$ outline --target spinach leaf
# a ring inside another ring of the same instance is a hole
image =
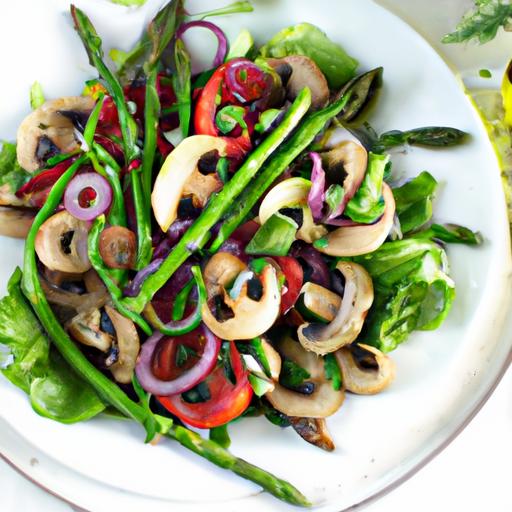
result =
[[[5,141],[2,141],[2,149],[0,152],[0,186],[6,185],[11,193],[15,192],[31,178],[31,175],[23,169],[17,161],[16,150],[16,145]]]
[[[279,378],[280,383],[284,386],[292,389],[300,386],[304,381],[310,377],[309,372],[291,360],[285,359],[282,364],[281,372]]]
[[[342,381],[342,374],[334,354],[330,353],[324,356],[324,368],[326,379],[331,380],[333,389],[337,391],[341,389]]]
[[[393,189],[396,207],[396,212],[399,218],[402,233],[405,234],[411,231],[419,229],[431,219],[432,215],[432,202],[434,193],[437,187],[437,182],[432,175],[424,170],[420,175],[406,183],[400,187]]]
[[[447,259],[444,249],[430,240],[410,238],[404,240],[385,243],[376,252],[353,259],[363,265],[370,274],[374,282],[375,300],[369,312],[361,338],[367,343],[376,347],[384,352],[388,352],[394,349],[407,338],[413,330],[431,330],[439,327],[448,314],[455,296],[454,283],[447,274]]]
[[[333,42],[317,27],[308,23],[302,23],[283,29],[277,34],[260,49],[261,56],[266,57],[280,58],[292,55],[303,55],[312,59],[318,66],[325,76],[331,88],[338,88],[355,76],[358,62],[347,54],[339,45]]]
[[[38,414],[63,423],[72,423],[89,419],[104,410],[105,406],[91,387],[74,373],[50,344],[36,317],[27,303],[21,291],[20,285],[22,274],[20,269],[16,269],[8,284],[8,295],[0,300],[0,343],[8,347],[14,361],[1,371],[10,381],[29,395],[32,406]]]
[[[483,240],[481,234],[478,232],[474,232],[466,227],[455,224],[446,224],[442,225],[438,224],[433,224],[427,229],[414,234],[415,238],[435,239],[444,242],[471,245],[477,245],[481,244]]]
[[[459,43],[473,39],[477,39],[482,44],[486,43],[495,38],[500,27],[502,27],[507,31],[512,31],[512,4],[503,2],[503,0],[475,0],[475,8],[466,13],[454,32],[443,36],[442,43]]]
[[[298,226],[296,222],[288,217],[279,213],[275,213],[260,227],[246,247],[246,254],[257,255],[262,254],[276,256],[286,256],[291,246],[294,241]]]
[[[389,160],[389,155],[381,155],[370,152],[368,156],[368,167],[362,183],[355,195],[350,200],[347,204],[344,213],[354,221],[362,223],[371,223],[376,221],[383,214],[385,206],[382,196],[382,187],[385,169]]]
[[[226,424],[217,427],[211,428],[209,432],[209,439],[215,442],[223,448],[228,449],[231,444],[231,441],[228,430],[228,425]]]

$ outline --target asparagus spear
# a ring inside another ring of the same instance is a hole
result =
[[[31,304],[38,318],[60,353],[72,368],[95,389],[99,396],[108,404],[112,406],[125,416],[144,426],[148,432],[154,434],[155,419],[151,416],[151,412],[129,398],[118,386],[95,367],[82,353],[57,320],[47,300],[40,284],[35,251],[35,238],[41,226],[54,212],[61,200],[66,187],[81,165],[87,161],[89,155],[83,155],[62,175],[53,187],[45,204],[36,217],[27,238],[25,246],[24,267],[22,286],[25,295]],[[299,491],[290,484],[259,468],[237,458],[211,441],[205,440],[196,434],[181,426],[174,426],[164,434],[177,441],[185,447],[222,468],[227,469],[259,485],[267,491],[280,499],[296,505],[308,506],[309,502]]]
[[[242,223],[258,200],[262,195],[304,149],[309,146],[316,136],[325,126],[328,121],[339,114],[345,106],[349,98],[347,94],[326,108],[308,116],[300,128],[278,151],[273,159],[256,179],[251,187],[247,189],[232,207],[217,236],[209,250],[212,253],[216,252],[237,227]]]
[[[162,264],[159,269],[145,280],[137,297],[122,299],[123,305],[134,312],[140,313],[153,296],[169,279],[173,274],[186,260],[193,253],[204,246],[210,237],[210,230],[247,186],[267,159],[278,147],[297,125],[309,108],[311,101],[311,94],[308,88],[304,88],[293,103],[283,121],[247,159],[230,181],[226,183],[223,189],[209,203],[198,218],[183,236],[170,254]]]
[[[380,153],[394,147],[407,144],[412,145],[418,145],[434,147],[444,147],[457,145],[463,143],[466,139],[468,135],[467,133],[457,129],[449,127],[423,127],[406,131],[394,130],[381,134],[377,141],[372,146],[372,151]]]
[[[244,478],[252,481],[276,497],[291,504],[306,507],[312,506],[304,495],[289,483],[274,476],[242,459],[236,457],[213,441],[204,439],[196,433],[189,430],[183,427],[175,425],[167,432],[167,436],[177,441],[183,446],[222,468],[227,469]]]

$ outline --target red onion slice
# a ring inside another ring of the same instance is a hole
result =
[[[164,381],[156,378],[151,369],[153,354],[157,344],[164,336],[160,333],[154,333],[143,345],[135,368],[135,372],[140,383],[145,390],[150,393],[161,396],[168,396],[182,393],[192,388],[200,382],[212,371],[216,364],[221,345],[221,341],[205,326],[201,324],[200,329],[205,340],[205,344],[203,352],[198,362],[190,369],[172,381]]]
[[[237,58],[229,61],[226,65],[226,71],[225,78],[226,84],[232,94],[241,102],[245,103],[260,99],[270,92],[273,82],[272,77],[250,60],[243,58]],[[243,71],[245,75],[244,79],[241,76]]]
[[[157,258],[150,263],[143,269],[138,272],[130,284],[124,288],[124,294],[129,297],[133,297],[137,296],[143,283],[148,276],[156,272],[164,260],[161,258]]]
[[[213,67],[218,67],[223,63],[226,57],[228,48],[228,41],[223,31],[215,24],[204,20],[199,20],[195,21],[191,21],[180,25],[176,33],[176,38],[181,38],[185,31],[193,27],[202,27],[211,30],[218,39],[218,48],[213,63]]]
[[[103,213],[110,207],[112,200],[112,190],[107,180],[99,174],[92,172],[76,175],[71,181],[67,187],[64,196],[64,207],[71,215],[80,220],[87,221],[93,220]],[[83,195],[90,191],[94,192],[94,197],[89,199],[87,207],[82,205]]]
[[[325,185],[326,181],[321,159],[318,153],[314,152],[310,152],[309,155],[313,163],[311,178],[312,185],[308,195],[308,204],[311,210],[315,222],[322,220],[322,214],[325,197]]]

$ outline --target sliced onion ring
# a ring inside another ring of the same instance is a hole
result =
[[[313,164],[311,178],[312,185],[308,195],[308,203],[315,222],[319,222],[322,218],[323,206],[325,198],[325,184],[326,182],[325,173],[322,166],[322,162],[319,154],[315,152],[310,152],[309,156]]]
[[[220,339],[213,334],[205,325],[201,325],[199,329],[204,337],[205,341],[204,349],[200,359],[193,367],[172,381],[164,381],[157,378],[153,373],[151,368],[153,355],[158,342],[162,339],[164,335],[160,333],[155,333],[143,344],[135,369],[136,375],[141,385],[147,392],[161,396],[169,396],[182,393],[192,388],[205,378],[212,370],[215,366],[221,345]]]
[[[233,95],[238,99],[244,103],[258,99],[262,97],[270,90],[272,83],[272,77],[266,73],[258,66],[250,60],[243,58],[236,58],[227,63],[225,76],[226,84]],[[238,69],[246,71],[248,83],[242,84],[238,81],[237,74]],[[262,89],[257,93],[254,91],[258,91],[257,86]],[[252,89],[247,89],[249,84]]]
[[[180,25],[176,33],[176,38],[181,38],[184,32],[193,27],[202,27],[211,30],[218,39],[218,48],[213,63],[213,67],[218,67],[223,63],[226,57],[228,48],[228,42],[225,34],[218,26],[213,23],[203,20],[198,20],[196,21],[191,21]]]
[[[150,263],[144,268],[137,273],[131,283],[125,287],[124,291],[124,295],[131,297],[135,297],[140,291],[142,285],[148,276],[156,272],[164,260],[163,258],[157,258]]]
[[[112,200],[112,190],[107,180],[100,175],[94,172],[90,172],[76,175],[71,181],[67,187],[64,196],[64,208],[74,217],[83,221],[89,221],[93,220],[103,213],[110,207]],[[86,189],[92,189],[96,195],[91,205],[87,207],[80,206],[80,196]]]

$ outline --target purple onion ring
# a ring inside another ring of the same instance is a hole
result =
[[[202,27],[211,30],[218,39],[218,48],[213,63],[213,67],[218,67],[223,63],[227,55],[228,43],[226,36],[222,30],[216,25],[208,21],[200,20],[195,21],[191,21],[180,25],[176,33],[176,37],[179,39],[189,29],[193,27]]]
[[[203,324],[200,328],[205,339],[205,344],[203,352],[198,362],[190,369],[172,381],[164,381],[156,378],[151,369],[153,355],[157,344],[164,336],[160,333],[154,333],[142,346],[135,369],[135,372],[142,387],[148,392],[160,396],[166,396],[175,395],[186,391],[192,388],[206,377],[212,370],[215,366],[221,345],[221,341]]]
[[[161,258],[157,258],[150,263],[143,269],[138,272],[135,276],[131,283],[125,287],[124,291],[124,295],[129,297],[133,297],[137,296],[143,283],[148,276],[156,272],[164,260]]]
[[[76,175],[70,182],[65,190],[64,199],[64,207],[75,218],[85,221],[92,221],[107,210],[110,206],[112,202],[112,190],[107,180],[102,176],[94,172],[89,172]],[[91,205],[83,207],[80,203],[80,196],[86,189],[91,189],[95,192],[95,197]]]
[[[310,152],[309,155],[313,163],[311,178],[312,185],[308,195],[307,201],[312,213],[313,219],[317,222],[322,221],[322,213],[325,196],[325,173],[322,167],[322,162],[318,153],[314,152]]]

